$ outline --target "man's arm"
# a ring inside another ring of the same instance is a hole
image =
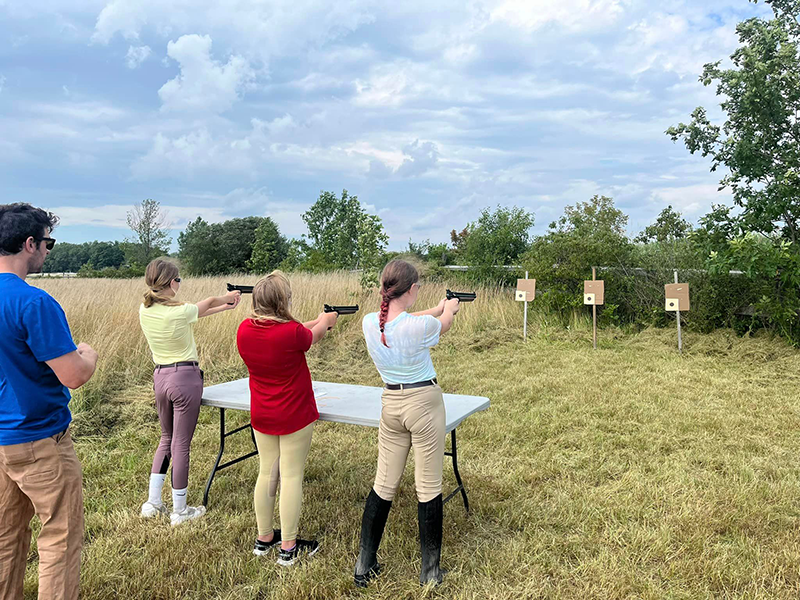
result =
[[[98,355],[88,344],[80,343],[75,351],[47,361],[46,362],[56,375],[60,382],[67,387],[74,390],[79,388],[90,380],[95,371],[98,358]]]

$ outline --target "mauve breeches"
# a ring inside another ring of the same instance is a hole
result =
[[[153,461],[152,473],[165,474],[172,458],[172,489],[183,489],[188,487],[189,459],[190,445],[198,420],[203,388],[202,373],[198,366],[186,365],[175,367],[157,367],[154,372],[154,386],[156,406],[162,431],[160,442]]]

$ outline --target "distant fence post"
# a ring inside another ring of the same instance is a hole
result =
[[[680,306],[678,306],[678,310],[676,310],[676,316],[678,336],[678,342],[679,354],[682,354],[682,342],[681,319],[681,315]],[[674,268],[674,282],[676,285],[679,281],[678,274],[678,270]]]

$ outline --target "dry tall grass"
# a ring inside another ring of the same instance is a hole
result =
[[[65,307],[75,340],[89,342],[101,356],[97,374],[87,386],[76,394],[75,409],[79,411],[108,393],[150,381],[152,360],[138,323],[138,310],[145,288],[142,280],[119,280],[53,279],[43,278],[34,283],[51,293]],[[361,339],[360,324],[364,314],[377,310],[381,301],[378,292],[363,292],[355,276],[346,272],[321,275],[298,274],[291,277],[294,315],[301,320],[310,320],[320,313],[324,304],[359,304],[362,309],[359,314],[341,318],[323,353],[318,346],[311,353],[311,360],[329,361],[333,352],[337,360],[349,361],[348,350]],[[200,320],[196,328],[196,339],[208,382],[226,381],[245,373],[235,346],[235,333],[239,323],[248,315],[252,302],[246,294],[238,309]],[[521,327],[521,306],[509,301],[511,291],[496,289],[479,289],[478,299],[462,312],[453,328],[453,335],[467,335],[493,328],[506,328],[515,322]],[[228,277],[184,278],[179,299],[189,302],[196,302],[206,297],[225,293],[225,282],[249,285],[258,281],[255,276],[232,276]],[[445,285],[422,285],[417,306],[424,309],[436,305],[444,295]]]
[[[64,305],[77,339],[95,345],[102,357],[100,372],[79,401],[73,432],[84,469],[87,520],[82,583],[83,599],[323,598],[364,597],[386,600],[400,598],[796,598],[800,592],[800,412],[797,401],[800,355],[780,340],[739,338],[727,332],[685,335],[686,354],[677,355],[673,330],[648,330],[636,336],[601,330],[598,351],[592,351],[588,319],[579,316],[569,330],[550,326],[543,315],[531,326],[531,341],[520,341],[521,309],[508,291],[480,290],[478,302],[463,308],[454,328],[434,351],[433,358],[445,391],[490,396],[493,408],[466,421],[459,430],[460,463],[473,509],[468,516],[456,501],[446,505],[443,562],[451,571],[442,589],[421,591],[416,582],[419,563],[412,464],[408,467],[390,517],[380,556],[387,570],[366,592],[355,590],[351,581],[363,504],[374,474],[377,432],[366,428],[324,423],[317,426],[307,467],[301,534],[318,536],[324,546],[317,558],[289,570],[249,554],[256,529],[251,500],[257,461],[247,461],[222,473],[214,483],[209,513],[202,521],[171,529],[167,522],[142,521],[138,515],[159,430],[150,387],[150,361],[136,318],[142,282],[44,280],[39,282]],[[313,348],[308,358],[315,380],[378,384],[359,332],[360,317],[343,318],[331,337]],[[204,368],[213,383],[245,375],[234,346],[234,330],[247,311],[247,301],[236,311],[201,320],[196,332]],[[339,275],[324,277],[292,276],[297,317],[313,317],[324,303],[359,303],[366,311],[378,306],[376,294],[363,294],[353,278]],[[217,449],[217,411],[204,408],[193,444],[189,500],[196,502]],[[223,292],[225,279],[188,279],[181,294],[187,301]],[[423,286],[419,307],[436,304],[445,287]],[[34,550],[26,582],[26,599],[36,595]],[[230,455],[250,449],[248,437],[230,440]],[[246,414],[232,415],[230,427],[246,422]],[[445,488],[455,484],[446,462]]]

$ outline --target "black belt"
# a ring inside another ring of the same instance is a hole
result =
[[[156,369],[163,368],[175,367],[188,366],[199,366],[199,363],[196,361],[182,361],[184,362],[171,363],[173,364],[157,365],[155,367]]]
[[[429,386],[437,385],[437,378],[432,379],[414,383],[404,384],[385,384],[385,388],[391,390],[399,390]]]

